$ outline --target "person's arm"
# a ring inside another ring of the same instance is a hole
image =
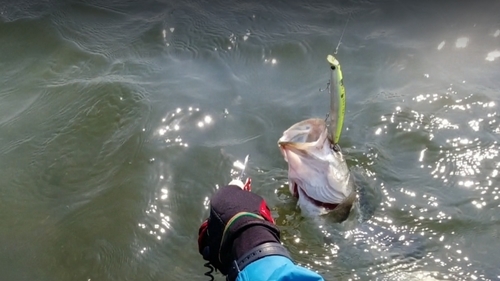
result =
[[[261,196],[245,190],[250,190],[250,186],[246,186],[240,181],[233,181],[228,185],[219,189],[212,197],[210,201],[210,215],[202,224],[199,230],[198,246],[200,254],[208,261],[230,281],[245,281],[290,280],[319,281],[324,280],[320,275],[303,267],[295,265],[287,250],[280,242],[280,231],[276,225],[265,200]]]

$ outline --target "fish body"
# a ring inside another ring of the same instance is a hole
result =
[[[349,214],[356,197],[353,181],[345,159],[338,144],[343,124],[345,109],[345,94],[340,67],[337,60],[331,56],[327,56],[332,68],[332,75],[330,85],[331,106],[328,121],[318,118],[312,118],[296,123],[286,130],[278,141],[278,145],[283,156],[288,165],[288,176],[290,192],[298,199],[298,204],[301,210],[307,214],[315,216],[330,213],[335,213],[340,221],[345,220]]]
[[[312,118],[296,123],[284,132],[278,143],[282,154],[288,165],[288,176],[290,192],[298,199],[298,205],[302,211],[313,216],[326,214],[333,211],[340,214],[341,220],[346,218],[355,199],[355,195],[351,175],[344,157],[340,151],[334,151],[331,147],[331,142],[328,137],[328,131],[324,119]]]

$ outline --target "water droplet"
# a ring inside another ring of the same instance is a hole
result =
[[[443,41],[438,45],[437,49],[440,50],[444,47],[445,43],[445,41]]]

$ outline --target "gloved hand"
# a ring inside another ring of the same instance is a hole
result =
[[[264,243],[271,242],[279,242],[280,233],[274,222],[266,202],[261,196],[250,192],[250,182],[248,179],[245,185],[240,181],[233,181],[226,186],[219,189],[212,197],[210,201],[210,214],[207,220],[203,222],[199,229],[198,245],[200,254],[225,276],[233,262],[255,247]]]

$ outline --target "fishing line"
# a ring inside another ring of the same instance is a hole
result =
[[[338,50],[341,44],[343,37],[352,14],[350,12],[347,20],[342,31],[341,35],[339,39],[339,41],[335,49],[334,54],[335,56],[338,52]],[[322,92],[328,90],[330,86],[330,82],[328,82],[324,90],[320,88],[319,91]],[[327,116],[326,118],[328,118],[328,113]]]
[[[345,24],[343,29],[338,43],[335,50],[334,54],[335,56],[338,52],[338,50],[342,41],[342,39],[344,35],[345,31],[351,17],[351,13],[349,13],[349,16]]]

